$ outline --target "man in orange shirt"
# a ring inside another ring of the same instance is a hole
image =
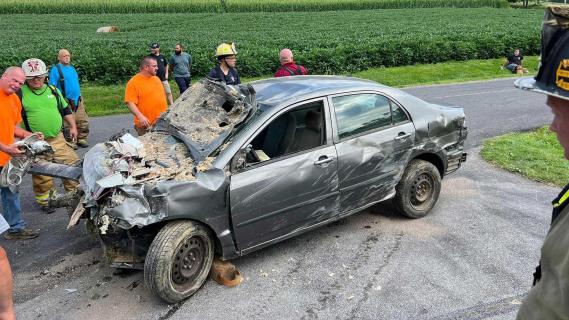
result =
[[[156,121],[162,112],[167,111],[167,102],[165,93],[161,81],[156,75],[158,67],[156,59],[148,56],[142,59],[140,63],[140,72],[130,79],[126,85],[125,98],[125,102],[134,116],[134,127],[140,137],[148,132],[151,127]]]
[[[15,92],[19,90],[23,84],[26,78],[22,69],[18,67],[10,67],[4,73],[0,79],[0,167],[5,166],[12,156],[20,156],[23,152],[14,145],[14,138],[24,138],[32,134],[18,126],[22,120],[21,115],[21,104],[19,99]],[[31,239],[37,237],[37,233],[27,229],[26,225],[21,216],[21,209],[20,205],[19,194],[11,192],[8,187],[0,187],[0,191],[2,199],[3,215],[10,226],[10,228],[3,238],[10,239]]]
[[[18,67],[9,67],[3,74],[0,80],[0,168],[7,164],[12,156],[18,156],[24,153],[18,147],[14,145],[14,137],[20,138],[24,138],[32,134],[22,129],[18,125],[21,121],[21,106],[20,101],[15,92],[19,90],[24,83],[25,77],[23,70]],[[4,232],[8,227],[3,220],[5,217],[9,225],[8,233],[3,236],[7,239],[31,239],[37,237],[38,233],[28,230],[24,222],[21,217],[21,212],[19,194],[11,192],[8,187],[0,187],[0,192],[2,199],[3,215],[0,219],[0,234]],[[15,319],[12,294],[13,283],[11,269],[5,250],[0,246],[0,319]]]

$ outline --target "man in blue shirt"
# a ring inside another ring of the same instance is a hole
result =
[[[79,77],[77,72],[73,65],[70,64],[71,60],[71,56],[68,50],[62,48],[58,53],[58,59],[59,63],[52,67],[49,74],[49,83],[55,86],[59,89],[66,99],[73,112],[78,132],[77,141],[77,145],[84,148],[88,147],[88,139],[89,129],[88,116],[86,112],[84,103],[80,91]],[[65,125],[64,131],[68,133],[67,122]],[[69,135],[65,135],[67,140]]]

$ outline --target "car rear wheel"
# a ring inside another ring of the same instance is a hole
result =
[[[417,159],[411,161],[407,167],[401,179],[396,187],[396,195],[393,200],[396,209],[403,215],[409,218],[421,218],[427,215],[437,202],[440,193],[441,185],[441,177],[437,168],[429,162]]]
[[[189,297],[201,287],[207,278],[212,264],[214,247],[208,231],[203,225],[189,221],[176,221],[169,223],[162,228],[153,241],[146,256],[144,270],[144,277],[147,287],[155,294],[167,302],[174,303],[181,301]]]

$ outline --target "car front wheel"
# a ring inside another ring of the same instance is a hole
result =
[[[144,270],[144,277],[147,287],[155,294],[167,302],[174,303],[181,301],[189,297],[199,289],[207,278],[212,264],[214,247],[208,231],[203,225],[190,221],[176,221],[169,223],[162,228],[153,241],[146,256]]]
[[[396,195],[393,200],[394,205],[401,214],[409,218],[421,218],[427,215],[437,202],[440,193],[441,185],[441,177],[437,168],[431,163],[423,160],[415,159],[410,162],[396,188]]]

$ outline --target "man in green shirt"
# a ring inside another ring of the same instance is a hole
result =
[[[33,58],[25,61],[22,65],[26,78],[26,83],[21,89],[22,113],[22,121],[28,131],[43,133],[45,140],[53,147],[54,153],[43,157],[43,159],[52,162],[73,165],[78,163],[79,159],[76,153],[66,142],[62,132],[63,120],[69,125],[71,138],[76,141],[78,132],[72,112],[62,94],[56,87],[46,84],[47,70],[44,62],[39,59]],[[33,185],[36,200],[42,209],[48,214],[54,211],[48,207],[49,192],[55,189],[52,178],[47,176],[32,175]],[[78,182],[71,180],[62,180],[65,191],[72,191],[78,187]]]
[[[551,225],[541,249],[540,263],[534,274],[534,285],[520,308],[517,316],[517,320],[544,319],[550,320],[563,319],[569,319],[569,183],[553,201]],[[516,87],[523,89],[546,94],[547,98],[546,103],[552,110],[554,117],[549,129],[556,133],[558,139],[564,150],[564,157],[569,160],[569,23],[569,6],[557,5],[547,7],[542,28],[541,53],[541,64],[536,77],[522,78],[515,82]]]

